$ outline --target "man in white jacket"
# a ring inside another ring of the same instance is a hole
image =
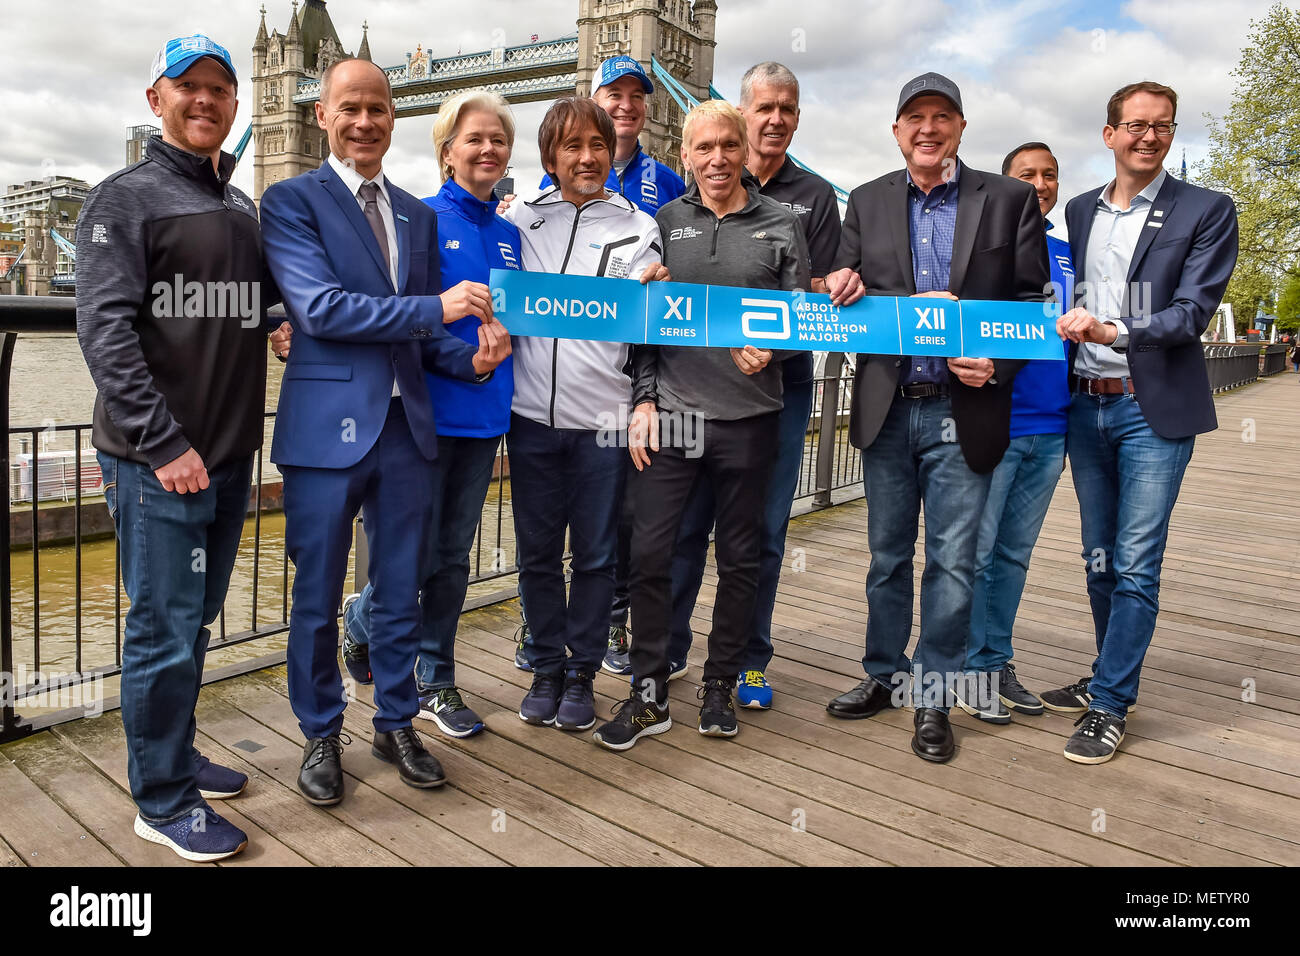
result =
[[[593,679],[606,649],[609,610],[613,594],[617,531],[628,455],[621,442],[609,437],[624,432],[631,391],[628,344],[520,336],[514,339],[515,387],[508,444],[521,597],[527,608],[531,637],[525,647],[535,679],[518,712],[525,722],[568,730],[589,729],[595,722]],[[564,98],[555,102],[538,129],[542,164],[556,185],[531,202],[511,205],[509,216],[520,229],[524,269],[529,271],[665,281],[657,223],[620,195],[605,188],[615,147],[615,130],[608,115],[587,98]],[[570,537],[572,577],[567,601],[563,563],[566,529]]]

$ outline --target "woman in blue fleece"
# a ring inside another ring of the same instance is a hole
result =
[[[492,474],[500,438],[509,428],[513,381],[512,359],[506,359],[488,382],[478,385],[428,373],[427,381],[433,402],[438,442],[427,574],[421,593],[421,636],[416,672],[421,717],[433,720],[445,734],[466,738],[484,729],[479,716],[465,704],[455,685],[454,640],[470,571],[469,555]],[[440,108],[432,135],[443,185],[437,194],[423,200],[436,211],[442,284],[447,289],[464,280],[488,284],[491,268],[520,269],[519,234],[515,226],[497,215],[493,189],[506,172],[514,144],[514,122],[506,101],[494,92],[472,90],[456,95]],[[370,589],[368,585],[358,599],[346,602],[344,618],[344,658],[353,677],[368,668],[367,651]],[[471,316],[452,322],[447,330],[470,343],[477,343],[478,319]]]

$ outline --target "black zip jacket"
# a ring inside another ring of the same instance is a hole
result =
[[[267,308],[280,298],[265,268],[256,210],[250,198],[229,184],[235,157],[222,153],[219,176],[210,161],[154,138],[149,141],[147,158],[106,178],[90,192],[77,224],[77,328],[79,342],[98,392],[93,415],[93,445],[102,452],[158,469],[194,447],[208,470],[252,454],[262,443],[266,371]]]

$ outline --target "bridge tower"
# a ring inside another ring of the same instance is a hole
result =
[[[267,33],[265,5],[261,9],[261,20],[253,48],[253,77],[254,198],[259,198],[266,187],[319,166],[329,153],[325,132],[316,123],[313,104],[296,104],[293,100],[300,78],[317,78],[329,64],[350,54],[344,52],[324,0],[293,0],[289,24],[284,35],[275,29]],[[357,55],[369,60],[369,47],[365,27]]]
[[[621,53],[631,55],[649,71],[652,56],[657,59],[699,100],[708,100],[714,65],[716,2],[710,0],[579,0],[577,93],[588,96],[597,67],[606,58]],[[650,154],[681,172],[680,151],[681,110],[660,83],[656,83],[656,92],[649,101],[646,127],[642,134],[642,147]]]

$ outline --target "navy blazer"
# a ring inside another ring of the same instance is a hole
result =
[[[1150,208],[1130,265],[1120,318],[1130,330],[1127,357],[1135,396],[1150,427],[1164,439],[1178,439],[1216,429],[1217,420],[1200,338],[1221,302],[1236,262],[1238,234],[1236,208],[1228,195],[1189,184],[1168,175]],[[1073,304],[1087,306],[1086,253],[1098,199],[1104,186],[1075,197],[1066,207],[1066,220],[1076,276]],[[1073,372],[1077,345],[1070,345],[1069,366]]]
[[[1050,289],[1050,273],[1042,218],[1033,188],[1024,182],[962,165],[948,289],[959,298],[1014,301],[1044,301]],[[911,253],[907,170],[899,170],[856,188],[850,196],[835,268],[850,267],[860,274],[868,295],[912,296],[916,291]],[[1008,445],[1013,379],[1025,361],[997,359],[993,379],[981,388],[966,387],[949,371],[949,387],[957,437],[967,464],[978,474],[993,471]],[[875,441],[899,388],[905,356],[859,355],[853,388],[849,436],[854,448],[867,449]]]
[[[356,199],[327,162],[318,169],[270,186],[261,199],[261,222],[266,257],[294,331],[291,351],[283,376],[271,454],[273,463],[292,466],[346,468],[359,462],[376,442],[386,419],[396,378],[411,432],[424,458],[435,460],[437,446],[432,407],[423,372],[424,368],[467,381],[477,380],[472,363],[476,348],[443,330],[436,214],[420,200],[388,183],[398,242],[399,294],[395,292],[380,249]]]

